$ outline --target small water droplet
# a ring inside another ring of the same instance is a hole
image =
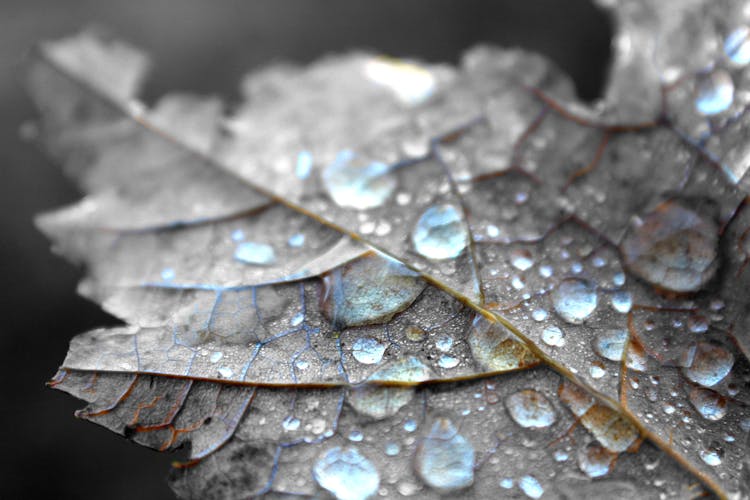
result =
[[[353,442],[360,442],[364,439],[364,435],[361,431],[357,430],[354,430],[349,433],[348,439]]]
[[[568,460],[569,456],[568,452],[564,450],[556,450],[553,456],[556,462],[563,462]]]
[[[579,451],[578,462],[579,468],[588,476],[592,478],[602,477],[608,474],[618,454],[613,453],[598,445],[590,445]]]
[[[722,419],[727,413],[727,401],[722,395],[710,389],[698,388],[694,388],[689,395],[690,402],[703,418],[712,421],[717,421]]]
[[[543,265],[539,267],[539,273],[541,277],[547,278],[551,277],[553,274],[553,269],[551,266],[547,265]]]
[[[521,478],[519,482],[519,486],[524,493],[530,498],[535,499],[541,498],[544,493],[544,489],[538,480],[534,477],[530,475],[526,475]]]
[[[219,376],[226,379],[232,377],[233,373],[232,369],[228,367],[222,367],[217,370]]]
[[[611,361],[621,361],[626,342],[628,341],[628,331],[621,329],[613,329],[600,332],[595,338],[592,343],[593,350],[600,356]]]
[[[547,319],[548,315],[547,311],[543,309],[535,309],[532,313],[532,317],[535,321],[539,322],[543,321]]]
[[[532,255],[530,251],[526,249],[514,249],[511,253],[510,257],[512,266],[519,270],[523,271],[527,270],[533,266],[534,262]]]
[[[454,342],[452,337],[448,335],[443,335],[437,339],[435,343],[437,349],[443,352],[448,352],[452,347]]]
[[[695,106],[698,112],[707,116],[715,115],[727,110],[732,104],[734,97],[734,84],[730,75],[726,70],[720,69],[716,69],[706,74],[699,75],[696,82],[695,101]]]
[[[302,233],[297,233],[289,237],[287,241],[288,246],[295,248],[299,248],[303,246],[305,241],[305,235]]]
[[[439,358],[438,362],[438,366],[445,369],[450,369],[454,368],[459,365],[460,361],[458,358],[448,355],[444,355]]]
[[[385,346],[373,338],[367,337],[357,338],[353,343],[352,348],[352,356],[359,362],[365,364],[374,364],[380,362],[385,351]]]
[[[505,405],[512,419],[519,425],[526,428],[541,428],[548,427],[556,421],[557,416],[553,406],[543,394],[531,389],[527,389],[515,393],[507,397],[505,401]]]
[[[440,260],[454,258],[461,254],[468,244],[468,236],[462,220],[460,211],[454,206],[450,204],[443,204],[429,207],[419,218],[412,232],[412,242],[416,251],[423,256],[430,259]]]
[[[599,379],[605,376],[607,372],[604,367],[600,362],[593,362],[589,370],[590,376],[595,379]]]
[[[298,418],[292,416],[288,416],[282,421],[282,426],[285,430],[290,432],[299,429],[301,422]]]
[[[546,326],[542,333],[542,341],[546,344],[552,347],[561,347],[565,345],[565,337],[564,333],[558,326],[554,325]]]
[[[223,353],[219,351],[216,351],[211,354],[209,359],[211,363],[216,363],[222,359],[223,355]]]
[[[175,272],[173,268],[167,268],[163,269],[160,274],[163,281],[170,281],[174,279],[175,277]]]
[[[486,232],[489,238],[496,238],[500,236],[500,230],[497,226],[493,225],[488,225],[486,229]]]
[[[724,451],[720,444],[717,442],[712,442],[709,446],[699,452],[700,458],[708,465],[714,467],[720,465],[722,462]]]
[[[308,178],[312,170],[313,164],[313,159],[312,154],[308,151],[302,151],[297,155],[297,159],[295,169],[295,173],[298,178],[303,180]]]
[[[501,479],[499,484],[502,488],[506,489],[510,489],[514,486],[514,482],[512,478],[504,478],[502,479]]]
[[[364,500],[376,494],[380,483],[379,475],[374,465],[355,448],[351,447],[334,447],[325,452],[318,460],[313,467],[313,477],[320,486],[332,494],[339,500]]]
[[[746,26],[740,26],[731,32],[726,38],[724,44],[724,52],[732,63],[737,66],[744,66],[750,63],[750,29]]]
[[[304,314],[303,312],[299,312],[292,317],[291,321],[291,325],[295,327],[301,325],[304,320]]]
[[[466,488],[472,484],[474,479],[475,451],[471,444],[460,434],[455,426],[449,419],[439,418],[435,422],[417,450],[415,457],[415,470],[424,483],[441,493],[449,493]]]
[[[233,257],[237,260],[247,264],[258,265],[270,265],[276,262],[275,252],[272,246],[263,243],[249,242],[243,242],[238,245]]]
[[[681,360],[684,375],[690,380],[705,387],[710,387],[715,385],[722,380],[729,374],[734,363],[734,356],[727,350],[717,345],[705,342],[700,342],[691,344],[685,352]]]
[[[390,197],[397,185],[397,180],[390,172],[390,167],[382,162],[364,160],[357,157],[351,150],[344,150],[339,153],[334,161],[325,168],[322,175],[323,184],[332,200],[339,206],[361,210],[371,209],[383,205]]]
[[[397,456],[400,451],[400,447],[397,443],[391,442],[390,442],[385,445],[385,454],[389,456]]]
[[[618,291],[612,294],[611,301],[612,306],[615,311],[625,314],[631,311],[632,305],[632,296],[629,291]]]
[[[573,278],[567,278],[560,282],[552,293],[552,300],[555,310],[560,316],[564,320],[572,324],[580,324],[596,310],[598,300],[596,290],[590,282],[581,279]]]

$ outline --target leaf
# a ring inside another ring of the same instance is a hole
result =
[[[592,107],[576,101],[569,81],[541,58],[521,52],[482,48],[469,51],[458,68],[422,65],[363,54],[327,59],[308,68],[273,67],[249,76],[242,85],[245,101],[224,117],[217,100],[168,95],[151,109],[135,99],[146,58],[129,46],[88,33],[41,46],[29,69],[29,86],[42,114],[40,140],[89,194],[83,202],[38,220],[62,254],[85,264],[89,273],[80,290],[129,324],[76,337],[54,385],[92,403],[83,416],[154,448],[169,449],[190,443],[191,465],[175,475],[175,489],[182,497],[237,497],[263,493],[314,495],[324,490],[340,498],[460,492],[469,497],[497,496],[499,486],[519,487],[527,496],[596,497],[603,494],[687,497],[703,493],[695,478],[720,497],[747,497],[750,423],[746,285],[747,239],[744,82],[750,44],[745,28],[729,29],[742,14],[734,2],[691,1],[677,4],[644,0],[614,5],[621,26],[610,84],[602,102]]]

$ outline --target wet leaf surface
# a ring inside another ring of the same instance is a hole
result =
[[[746,58],[741,20],[750,15],[738,2],[661,2],[645,0],[614,5],[620,25],[611,82],[604,99],[594,107],[577,102],[568,79],[537,55],[482,47],[469,51],[458,67],[430,66],[365,54],[329,58],[307,68],[277,66],[249,75],[242,83],[243,102],[225,113],[218,100],[169,95],[150,108],[138,101],[137,88],[148,62],[140,51],[90,32],[40,46],[28,69],[29,88],[41,114],[37,139],[88,193],[82,202],[38,219],[62,255],[87,266],[80,290],[128,325],[76,336],[53,385],[89,402],[81,416],[162,451],[189,445],[190,460],[173,473],[174,491],[186,498],[331,494],[338,498],[456,495],[466,497],[595,498],[606,491],[619,497],[684,498],[709,493],[728,498],[747,498],[750,385],[747,278],[749,217],[746,202]]]

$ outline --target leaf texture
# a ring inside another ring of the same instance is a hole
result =
[[[328,58],[307,68],[277,66],[249,75],[242,84],[244,101],[225,114],[217,99],[167,95],[151,109],[136,99],[147,58],[128,45],[89,32],[40,46],[28,69],[29,88],[41,114],[39,141],[88,194],[79,204],[40,217],[39,224],[63,255],[86,266],[87,276],[79,289],[128,325],[76,336],[53,385],[90,403],[80,415],[158,450],[190,445],[190,460],[172,474],[175,491],[186,499],[331,494],[338,498],[458,495],[466,497],[597,498],[606,492],[617,497],[686,498],[710,492],[724,498],[748,498],[750,416],[747,268],[750,221],[747,208],[746,97],[742,91],[750,58],[750,33],[736,22],[745,15],[739,2],[610,1],[620,23],[616,57],[605,98],[594,107],[577,102],[569,80],[537,55],[482,47],[468,51],[458,68],[424,65],[365,54]]]

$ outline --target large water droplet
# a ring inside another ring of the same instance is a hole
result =
[[[557,325],[551,325],[544,328],[541,337],[543,342],[548,345],[552,347],[560,347],[565,345],[565,337],[564,333]]]
[[[689,400],[702,417],[708,420],[715,421],[721,420],[727,414],[727,401],[722,395],[710,389],[698,388],[694,388],[689,395]]]
[[[491,322],[481,316],[477,315],[472,324],[469,334],[468,342],[473,356],[482,368],[492,371],[506,371],[534,365],[540,361],[531,353],[525,345],[520,342],[514,334],[498,323]]]
[[[270,265],[276,262],[276,258],[274,248],[268,244],[253,242],[243,242],[238,245],[234,254],[234,258],[237,260],[247,264],[260,265]]]
[[[334,447],[325,452],[313,466],[313,477],[319,485],[340,500],[364,500],[371,497],[377,493],[380,481],[378,472],[373,464],[353,447]]]
[[[358,157],[351,150],[344,150],[339,153],[334,161],[326,167],[322,174],[323,185],[333,201],[339,206],[361,210],[369,209],[381,206],[388,200],[397,186],[397,180],[390,172],[390,167],[383,163],[375,161],[371,162]]]
[[[705,342],[699,342],[690,345],[683,355],[681,361],[683,373],[689,380],[706,387],[710,387],[717,384],[729,374],[734,363],[734,356],[727,350],[717,345]]]
[[[471,485],[474,479],[475,452],[472,446],[458,431],[452,422],[445,418],[439,418],[435,422],[417,450],[415,457],[415,467],[418,475],[424,483],[441,493],[448,493],[463,489]]]
[[[323,276],[323,290],[321,302],[322,311],[336,328],[340,328],[388,322],[395,314],[404,310],[420,295],[425,286],[425,282],[417,274],[396,261],[375,255],[370,255],[341,266]]]
[[[551,426],[556,420],[556,413],[554,408],[550,402],[543,394],[531,389],[527,389],[515,393],[506,398],[505,403],[507,409],[510,415],[516,423],[525,428],[542,428]]]
[[[631,272],[648,282],[661,288],[677,292],[692,292],[700,290],[714,275],[718,267],[717,249],[719,229],[715,222],[673,201],[669,201],[661,204],[654,210],[635,222],[629,229],[620,246],[626,265]]]
[[[566,321],[573,324],[580,324],[596,310],[598,298],[595,287],[588,281],[576,278],[567,278],[560,282],[552,293],[552,301],[556,312]]]
[[[365,364],[374,364],[380,362],[385,351],[385,346],[373,338],[367,337],[357,338],[353,343],[352,348],[352,356],[359,362]]]
[[[468,244],[468,235],[462,219],[460,210],[450,204],[443,204],[429,207],[419,218],[412,232],[412,242],[416,251],[426,258],[438,260],[454,258],[461,254]]]
[[[695,100],[695,106],[699,113],[709,116],[717,114],[727,110],[731,106],[734,96],[734,84],[730,75],[726,70],[720,69],[715,69],[709,73],[699,76],[696,81]]]
[[[714,467],[720,465],[722,461],[724,455],[724,451],[720,443],[716,442],[712,442],[704,449],[699,452],[701,459],[708,465]]]
[[[537,499],[541,498],[544,493],[544,489],[538,480],[534,477],[529,475],[524,475],[519,481],[519,486],[526,496],[533,499]]]
[[[621,361],[623,352],[625,345],[628,340],[628,331],[620,329],[615,329],[604,331],[599,333],[593,341],[593,349],[599,356],[612,361]]]
[[[410,402],[414,395],[414,388],[392,387],[381,387],[369,385],[362,385],[364,386],[355,387],[350,390],[347,396],[347,402],[359,413],[378,420],[394,415],[404,406]]]
[[[725,53],[731,62],[737,66],[744,66],[750,63],[750,29],[746,26],[740,26],[731,32],[726,38],[724,44],[724,49]]]

